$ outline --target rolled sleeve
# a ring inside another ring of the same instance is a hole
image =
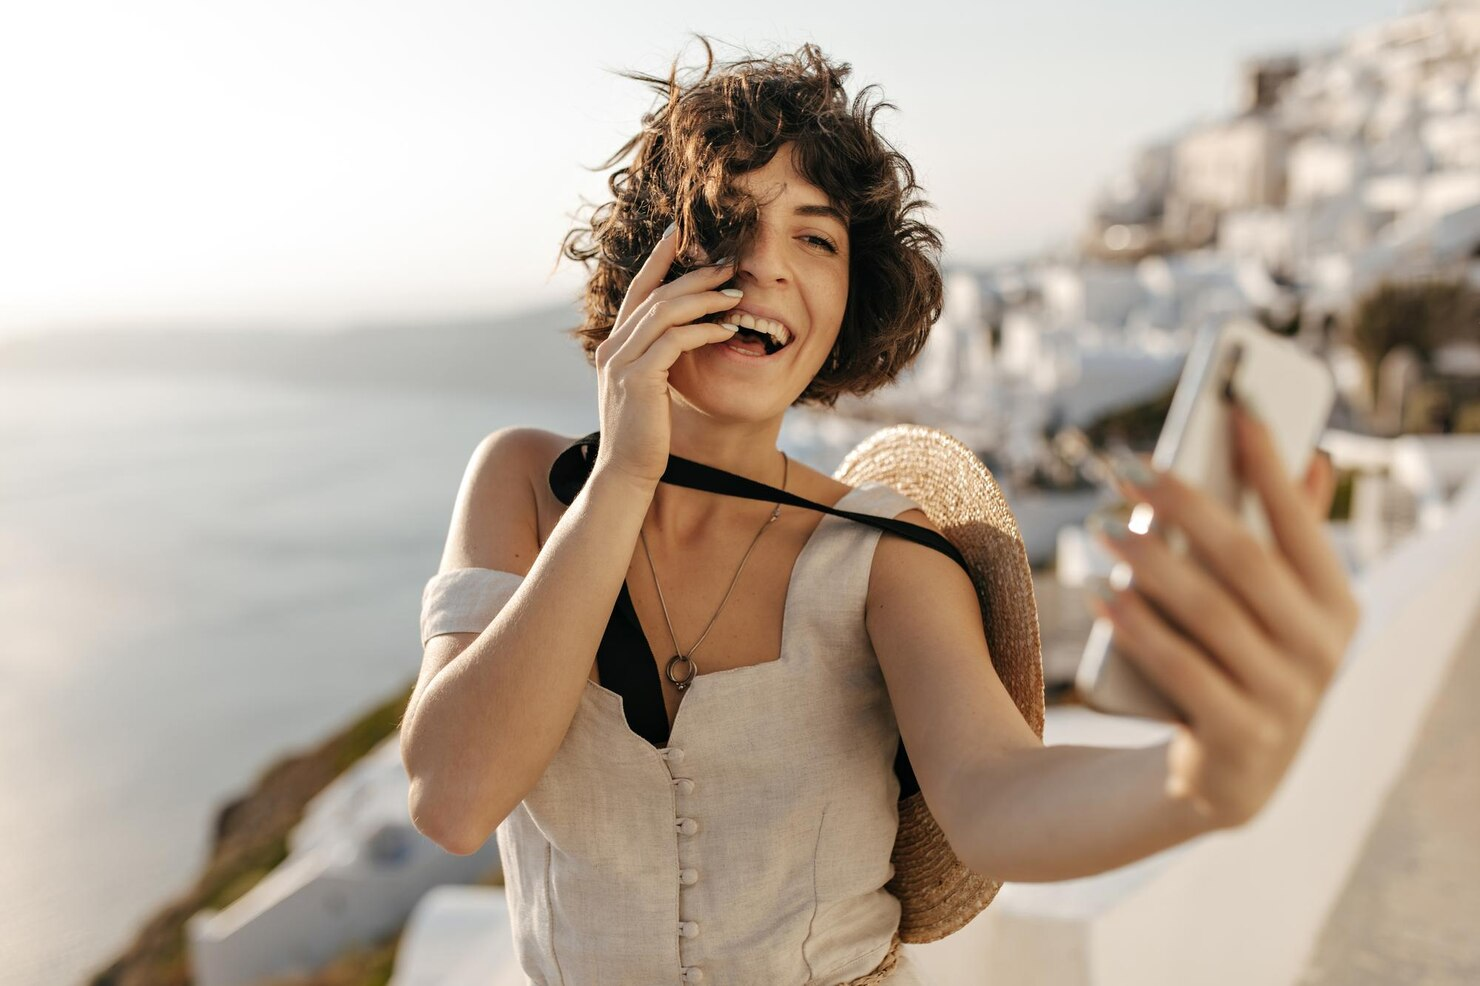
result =
[[[481,568],[463,568],[437,574],[428,581],[423,589],[420,628],[423,648],[432,637],[440,634],[462,632],[480,632],[486,628],[512,596],[525,577],[512,572]]]

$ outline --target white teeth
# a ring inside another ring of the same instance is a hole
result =
[[[790,342],[791,335],[788,329],[781,323],[768,319],[760,318],[745,312],[732,312],[728,313],[728,321],[738,325],[768,334],[778,343],[783,346]]]

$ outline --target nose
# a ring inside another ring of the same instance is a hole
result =
[[[786,259],[784,236],[764,221],[758,221],[751,244],[738,259],[736,279],[759,284],[785,284],[789,278],[789,270]]]

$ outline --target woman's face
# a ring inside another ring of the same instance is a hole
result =
[[[846,222],[833,209],[825,193],[798,174],[793,161],[793,145],[787,144],[763,167],[741,176],[739,183],[758,201],[760,212],[754,239],[747,253],[739,258],[733,285],[745,293],[732,313],[748,312],[783,324],[791,340],[777,353],[760,358],[730,351],[727,340],[684,353],[670,370],[670,384],[686,401],[716,416],[759,420],[783,413],[823,367],[839,332],[849,288],[849,240]]]

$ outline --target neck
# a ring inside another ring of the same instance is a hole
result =
[[[781,424],[781,416],[761,421],[727,420],[706,415],[689,406],[670,401],[671,434],[670,449],[672,454],[780,488],[788,469],[784,455],[776,448]],[[652,526],[647,537],[651,540],[655,529],[665,542],[694,541],[703,534],[742,521],[746,524],[771,512],[772,506],[762,502],[731,497],[659,483],[655,490],[649,513]],[[794,486],[794,478],[787,479],[787,488]]]

